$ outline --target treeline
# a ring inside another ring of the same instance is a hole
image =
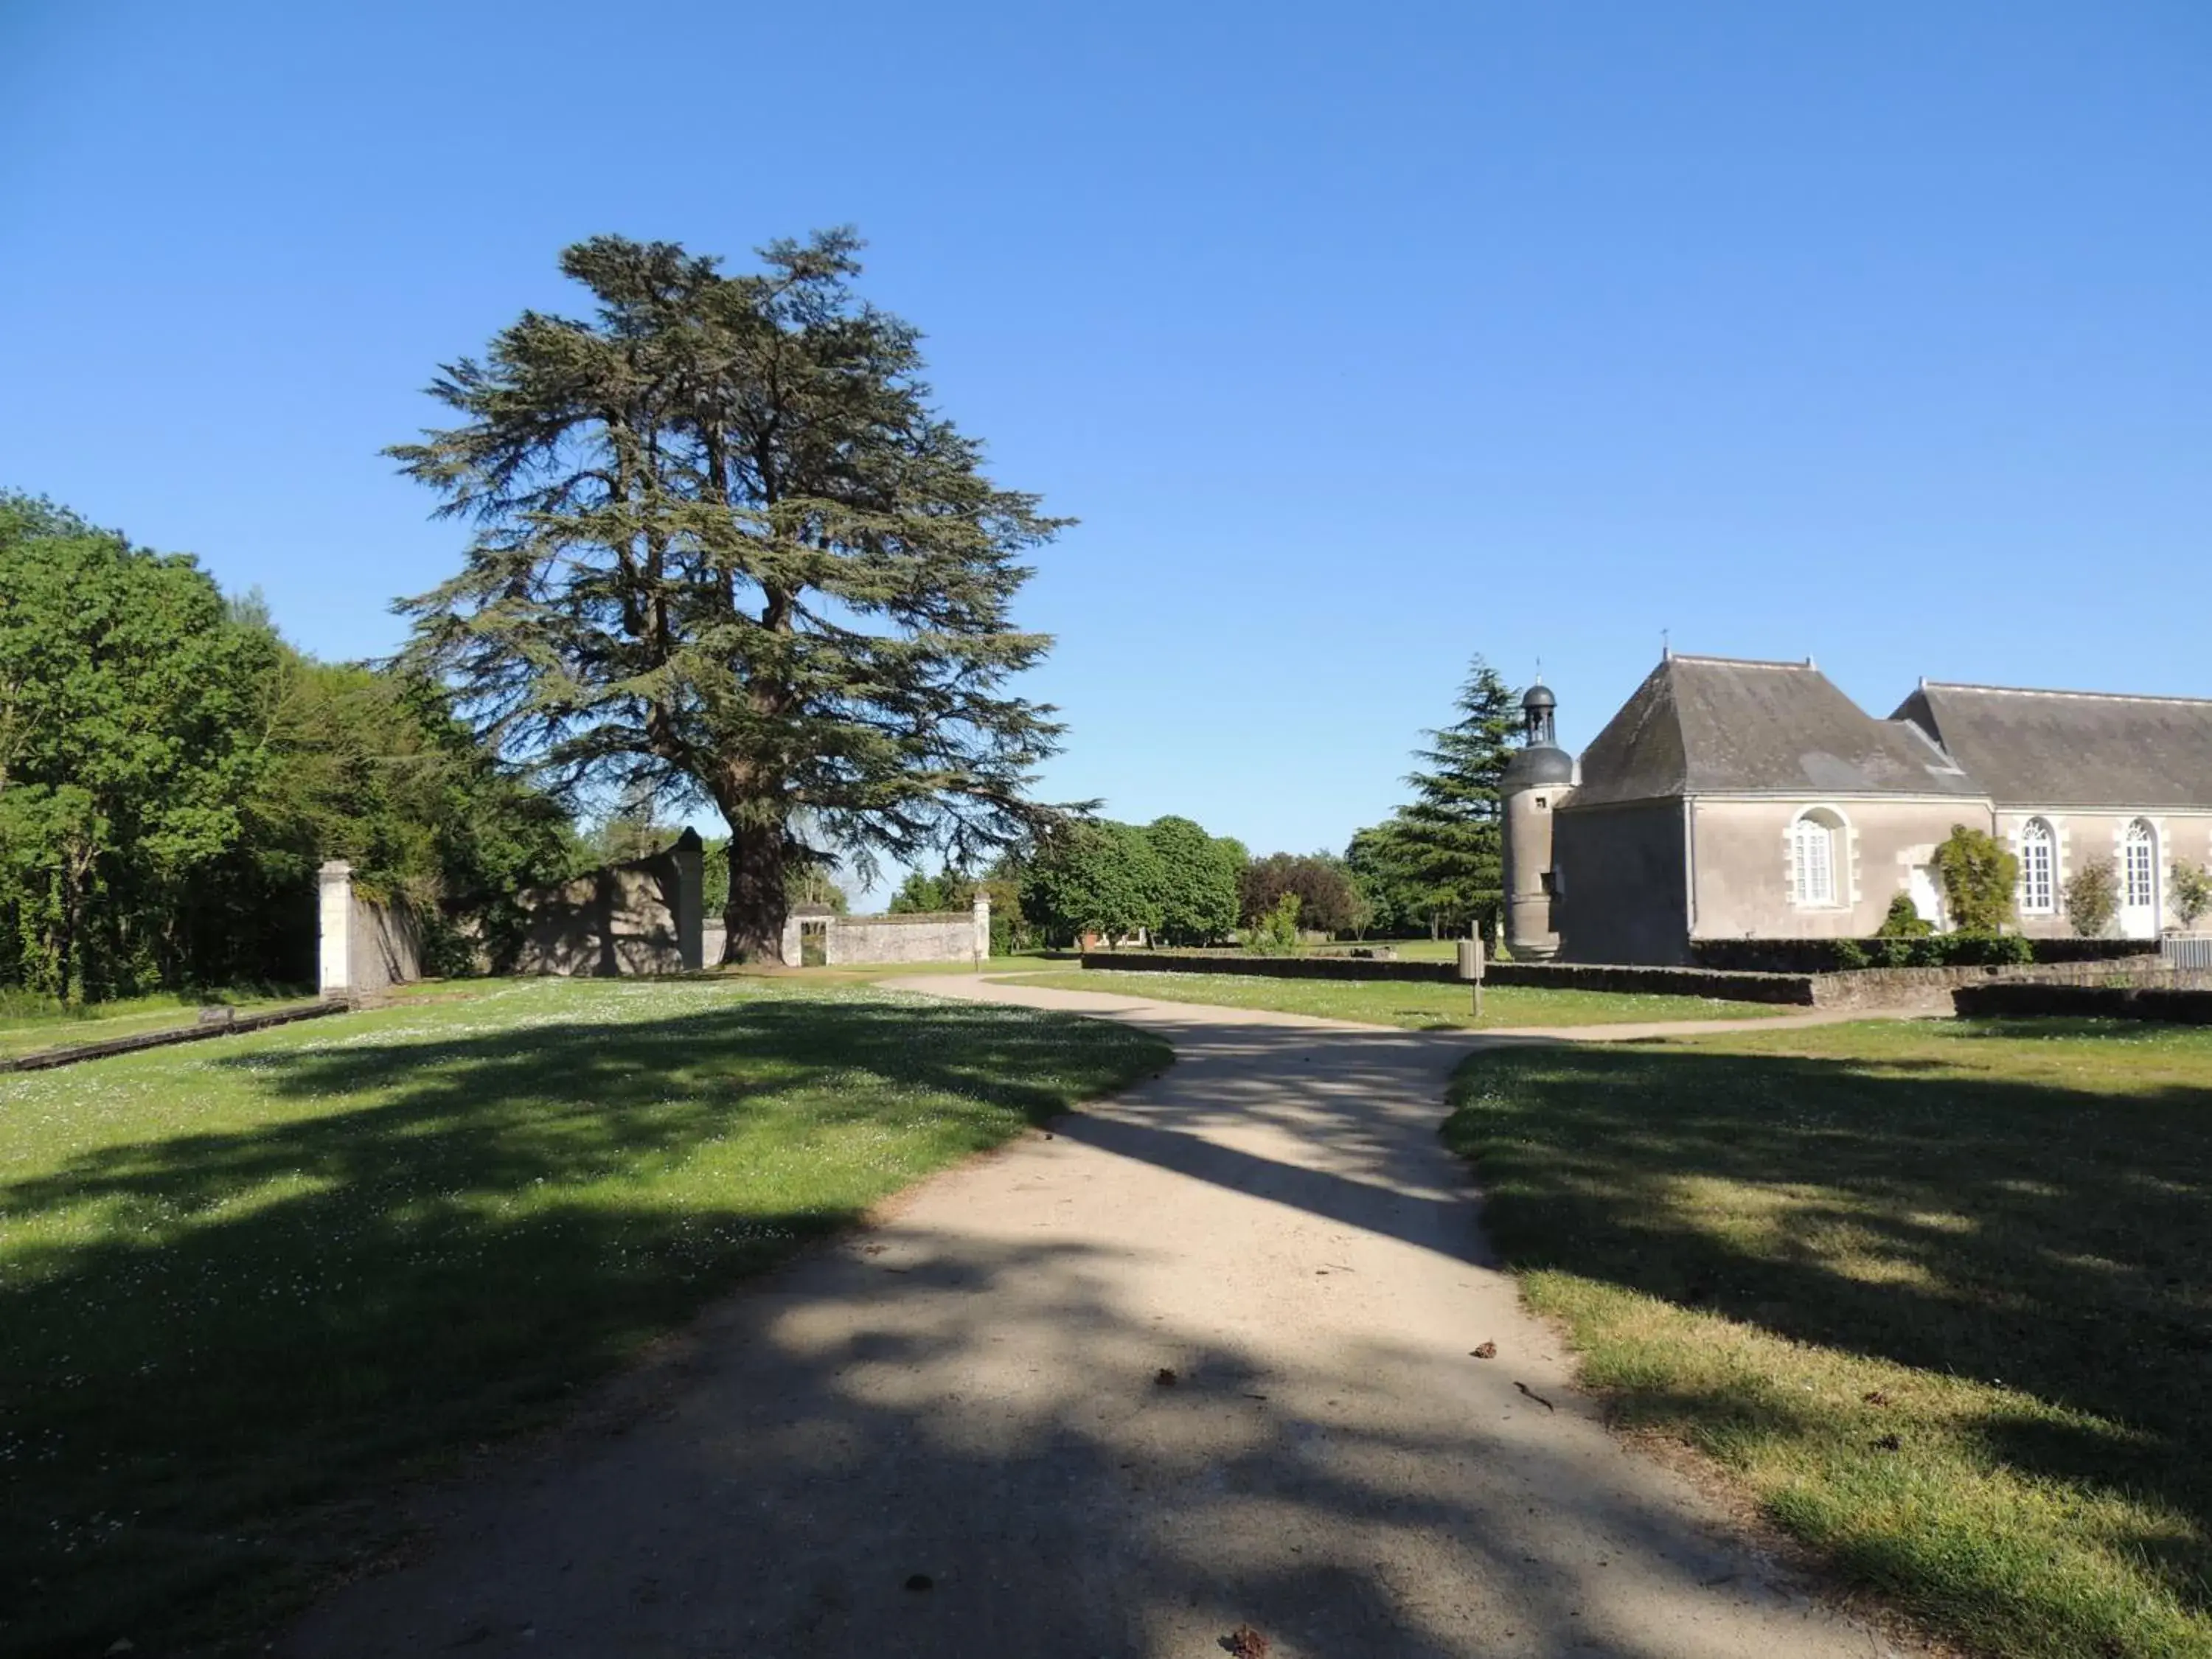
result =
[[[1518,743],[1518,694],[1478,654],[1457,696],[1453,723],[1429,732],[1408,783],[1413,798],[1382,823],[1355,832],[1344,854],[1274,853],[1256,859],[1235,838],[1212,836],[1188,817],[1169,816],[1143,826],[1103,820],[1073,823],[1024,855],[1003,859],[983,878],[915,872],[890,903],[892,911],[965,908],[978,884],[992,889],[995,949],[1070,945],[1086,933],[1116,941],[1146,935],[1166,945],[1200,946],[1231,941],[1285,948],[1302,931],[1359,937],[1449,936],[1478,928],[1494,941],[1503,904],[1501,780]]]
[[[257,597],[230,601],[191,556],[154,553],[44,500],[0,492],[0,988],[90,1001],[150,991],[232,984],[303,984],[313,980],[315,870],[327,858],[348,858],[366,891],[409,902],[423,924],[434,968],[453,969],[498,947],[520,921],[513,900],[522,886],[568,875],[584,857],[565,808],[499,763],[455,716],[444,690],[429,680],[316,660],[283,641]]]
[[[1090,935],[1114,943],[1143,937],[1166,945],[1198,947],[1234,941],[1291,943],[1299,933],[1357,933],[1367,929],[1374,913],[1347,861],[1333,854],[1274,853],[1255,859],[1233,837],[1212,836],[1188,817],[1169,816],[1141,826],[1105,819],[1071,822],[1026,855],[1004,858],[983,875],[911,872],[888,905],[893,914],[965,909],[981,890],[991,897],[994,953],[1041,945],[1065,948]]]

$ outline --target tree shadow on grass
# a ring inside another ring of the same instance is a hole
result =
[[[2160,1500],[2195,1522],[2196,1537],[2132,1540],[2196,1607],[2212,1607],[2212,1044],[2202,1051],[2203,1084],[2161,1080],[2130,1093],[2071,1086],[2060,1076],[2005,1079],[1929,1054],[1835,1058],[1637,1045],[1514,1052],[1470,1061],[1447,1139],[1475,1158],[1494,1243],[1516,1267],[1557,1269],[1727,1316],[1798,1341],[2002,1386],[2121,1427],[2005,1414],[1978,1426],[1993,1455],[2028,1474]],[[2052,1030],[2032,1025],[1948,1033],[1960,1044]],[[1727,1402],[1705,1402],[1694,1419],[1724,1423]]]
[[[912,1176],[1158,1068],[1167,1056],[1153,1041],[1108,1025],[989,1007],[761,996],[672,1015],[449,1034],[391,1014],[188,1060],[149,1055],[41,1079],[13,1109],[66,1112],[107,1091],[204,1091],[266,1103],[240,1127],[108,1144],[0,1186],[8,1247],[0,1285],[0,1652],[81,1652],[191,1606],[220,1625],[227,1583],[252,1595],[326,1565],[334,1540],[296,1522],[301,1506],[543,1413],[741,1276],[843,1224]]]

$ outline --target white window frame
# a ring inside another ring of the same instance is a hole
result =
[[[2056,914],[2057,890],[2057,836],[2055,826],[2042,817],[2029,818],[2021,827],[2019,840],[2020,878],[2020,909],[2023,915],[2043,916]]]
[[[1792,819],[1785,838],[1789,898],[1793,908],[1832,911],[1850,908],[1850,824],[1844,815],[1832,807],[1816,805],[1802,809]],[[1819,830],[1827,849],[1826,895],[1816,896],[1808,878],[1807,829]]]
[[[2159,860],[2160,840],[2156,828],[2145,818],[2136,817],[2128,823],[2122,837],[2122,906],[2124,909],[2150,909],[2155,916],[2160,904]],[[2148,890],[2148,896],[2138,899],[2137,864],[2140,852],[2143,884]]]

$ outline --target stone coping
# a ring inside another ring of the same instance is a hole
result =
[[[23,1073],[53,1069],[88,1060],[162,1047],[245,1033],[350,1011],[360,1004],[340,996],[218,1019],[90,1042],[54,1048],[0,1061],[0,1073]]]

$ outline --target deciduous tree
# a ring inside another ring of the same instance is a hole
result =
[[[1326,853],[1301,855],[1277,853],[1252,861],[1245,870],[1241,885],[1242,915],[1245,922],[1255,926],[1274,912],[1285,894],[1298,898],[1297,921],[1304,927],[1331,933],[1350,929],[1364,913],[1364,906],[1343,861]]]
[[[190,942],[184,932],[189,884],[241,838],[240,805],[264,762],[252,718],[274,647],[269,635],[234,623],[217,587],[190,556],[154,554],[40,500],[0,495],[0,931],[14,959],[0,965],[0,977],[59,996],[100,996],[188,975]]]
[[[1023,878],[1022,907],[1024,914],[1053,944],[1070,944],[1085,933],[1096,932],[1113,942],[1160,926],[1164,878],[1158,855],[1143,830],[1105,820],[1073,823],[1047,838],[1031,859]]]
[[[1194,946],[1212,944],[1231,932],[1238,921],[1242,846],[1211,836],[1188,817],[1169,816],[1156,820],[1145,830],[1160,865],[1159,936],[1166,944]]]

